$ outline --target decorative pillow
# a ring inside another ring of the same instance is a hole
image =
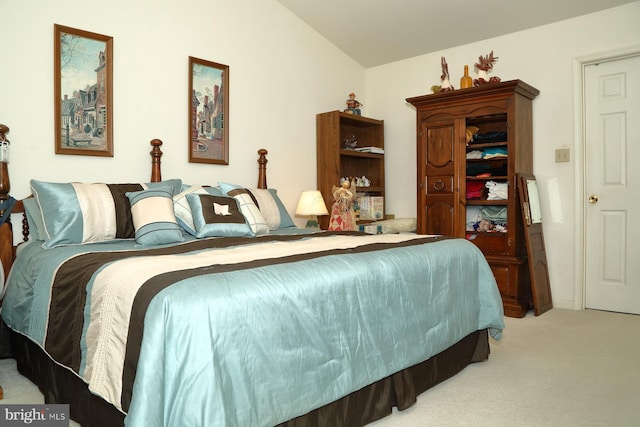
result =
[[[234,189],[228,192],[227,195],[234,198],[238,203],[241,211],[245,217],[255,235],[265,234],[269,233],[269,228],[257,205],[256,200],[248,190],[241,188],[237,189]]]
[[[283,203],[277,194],[277,189],[267,189],[272,196],[278,208],[279,213],[280,223],[277,228],[295,228],[296,226],[294,222]]]
[[[170,187],[172,195],[178,193],[181,185],[181,180],[175,179],[156,183],[113,184],[57,183],[31,180],[31,190],[41,210],[44,226],[44,240],[43,247],[48,248],[64,245],[90,243],[108,240],[134,238],[135,234],[127,192],[140,191],[149,188]]]
[[[274,230],[281,228],[295,227],[295,224],[277,194],[277,190],[273,189],[250,189],[244,188],[238,185],[221,182],[219,184],[220,188],[225,194],[230,195],[229,192],[242,189],[249,194],[261,213],[269,229]]]
[[[184,182],[181,186],[180,192],[183,192],[193,187],[201,187],[205,189],[209,194],[223,196],[225,195],[221,190],[219,187],[206,185],[188,184],[184,184]]]
[[[183,185],[183,191],[173,196],[174,210],[178,223],[183,229],[193,235],[196,235],[191,208],[187,198],[187,194],[208,194],[220,196],[223,196],[222,192],[216,187],[205,187],[197,185],[194,185],[186,188]]]
[[[45,229],[42,217],[42,213],[35,198],[34,197],[30,197],[23,200],[23,205],[25,210],[27,221],[29,228],[29,237],[34,240],[40,240],[44,241],[45,239],[44,229]]]
[[[142,245],[150,246],[184,241],[181,229],[176,220],[173,207],[173,192],[171,187],[159,187],[140,191],[126,193],[131,205],[131,211],[134,225],[136,242]]]
[[[195,234],[196,238],[213,237],[251,236],[254,234],[248,224],[235,199],[230,197],[198,194],[191,193],[186,196],[188,202],[191,208],[195,230]]]

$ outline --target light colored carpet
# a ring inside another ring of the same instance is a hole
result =
[[[570,427],[640,426],[640,316],[628,315],[590,310],[578,311],[554,309],[535,318],[532,313],[522,319],[505,318],[506,328],[501,342],[491,341],[491,354],[488,361],[471,365],[459,374],[421,395],[417,405],[372,424],[376,427],[421,427],[434,426],[515,427],[519,426]]]
[[[402,412],[395,411],[392,415],[370,425],[374,427],[424,427],[433,426],[516,427],[520,426],[569,427],[640,426],[640,316],[628,315],[589,310],[579,311],[554,309],[536,318],[532,313],[522,319],[506,318],[506,327],[502,341],[491,341],[492,352],[489,361],[471,365],[458,375],[422,394],[416,405]],[[4,389],[5,398],[0,403],[42,403],[43,399],[35,386],[16,372],[14,360],[0,360],[0,382]]]

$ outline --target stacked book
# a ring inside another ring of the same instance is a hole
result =
[[[375,220],[379,220],[384,219],[384,197],[380,196],[367,196],[358,198],[359,214],[359,219]]]
[[[354,150],[361,152],[373,153],[380,154],[384,154],[384,149],[380,147],[370,146],[368,147],[363,147],[357,148]]]

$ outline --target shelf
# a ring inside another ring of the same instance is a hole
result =
[[[363,158],[380,159],[384,158],[384,154],[375,153],[361,152],[350,150],[341,149],[340,151],[340,155],[342,156],[357,157]]]
[[[500,123],[507,123],[507,113],[500,113],[498,114],[492,114],[480,116],[476,116],[467,118],[466,122],[467,126],[474,126],[497,122]]]
[[[466,179],[468,181],[506,181],[508,178],[505,176],[497,176],[483,177],[471,176],[467,176]]]
[[[467,240],[472,240],[476,238],[477,237],[504,237],[508,234],[505,232],[500,232],[496,231],[492,232],[482,232],[472,231],[468,231],[467,230],[466,235]]]
[[[371,186],[367,187],[356,187],[356,192],[359,193],[380,193],[385,191],[384,187],[380,186]]]
[[[508,145],[508,141],[501,141],[499,142],[494,142],[478,143],[474,143],[466,145],[466,147],[468,151],[472,151],[476,149],[487,148],[491,148],[495,147],[506,146]]]
[[[466,199],[466,204],[468,205],[489,206],[504,205],[508,205],[509,201],[507,200],[484,200]]]
[[[382,126],[384,122],[380,120],[370,118],[337,111],[339,115],[341,123],[348,126],[362,127],[375,126]]]
[[[508,159],[505,157],[495,157],[491,159],[466,159],[468,164],[469,163],[494,163],[501,162],[505,163]]]

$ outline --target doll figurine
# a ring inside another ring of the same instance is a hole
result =
[[[354,207],[354,194],[350,189],[351,185],[348,180],[344,180],[340,187],[334,186],[332,190],[334,201],[331,210],[331,215],[328,229],[335,231],[351,231],[356,230],[356,223]]]
[[[355,93],[349,93],[349,98],[346,102],[348,108],[344,111],[354,115],[361,116],[361,111],[360,107],[364,105],[355,99]]]

